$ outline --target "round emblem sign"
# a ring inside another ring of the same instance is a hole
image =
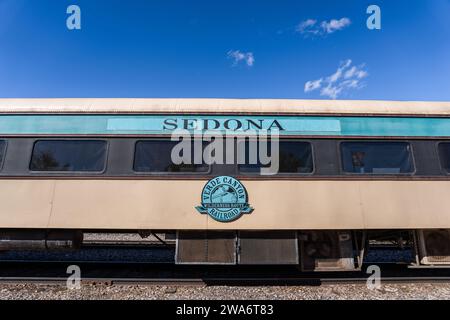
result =
[[[245,213],[250,213],[254,210],[249,205],[247,191],[240,181],[230,176],[220,176],[212,179],[207,182],[202,191],[201,198],[201,206],[197,206],[196,208],[200,213],[207,214],[219,222],[229,222],[235,220]]]

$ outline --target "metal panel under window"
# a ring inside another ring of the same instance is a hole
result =
[[[282,264],[286,265],[291,264],[298,264],[298,243],[296,233],[295,231],[239,231],[239,264]]]
[[[409,143],[405,142],[345,142],[341,143],[341,148],[343,167],[344,172],[359,174],[397,174],[412,173],[414,170],[413,162]]]
[[[39,140],[34,145],[30,166],[30,170],[35,171],[67,171],[82,172],[86,171],[95,172],[101,172],[105,168],[107,145],[106,141],[96,140]]]
[[[177,235],[176,254],[175,260],[177,264],[236,264],[236,233],[233,231],[178,231]]]

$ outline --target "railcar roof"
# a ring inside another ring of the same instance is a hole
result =
[[[450,101],[443,102],[417,101],[389,101],[367,100],[304,100],[282,99],[157,99],[114,98],[57,98],[53,99],[0,99],[0,113],[169,113],[173,112],[190,114],[195,113],[213,114],[218,113],[248,113],[271,114],[326,114],[349,115],[353,114],[364,115],[379,115],[450,116]]]

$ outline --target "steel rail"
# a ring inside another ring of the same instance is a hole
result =
[[[367,278],[276,278],[176,278],[117,278],[100,277],[96,278],[81,278],[81,285],[96,285],[100,284],[107,285],[154,285],[177,286],[218,286],[222,285],[233,286],[255,286],[259,285],[280,286],[305,286],[355,284],[363,284],[367,282]],[[67,283],[67,278],[59,277],[0,277],[0,284],[63,284]],[[393,284],[400,283],[404,284],[425,283],[450,283],[450,277],[389,277],[380,279],[382,284]]]

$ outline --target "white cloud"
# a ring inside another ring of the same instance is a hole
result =
[[[329,85],[326,87],[322,88],[321,92],[320,93],[321,96],[325,96],[329,97],[335,100],[342,91],[342,88],[340,87]]]
[[[320,87],[323,80],[322,78],[314,81],[308,81],[305,83],[304,90],[305,92],[309,92],[319,88]]]
[[[356,72],[356,68],[354,65],[352,68],[346,71],[344,78],[346,79],[350,78],[354,76]]]
[[[349,59],[341,63],[336,72],[328,77],[327,76],[327,80],[329,83],[333,83],[337,81],[342,77],[344,70],[348,68],[351,64],[353,62]],[[344,73],[347,74],[348,70]]]
[[[350,18],[345,17],[338,20],[336,19],[332,19],[328,21],[325,20],[317,24],[317,20],[312,19],[308,19],[299,23],[296,27],[296,31],[306,36],[311,35],[325,35],[330,34],[343,29],[351,24]]]
[[[321,24],[322,29],[328,34],[338,31],[350,25],[351,23],[350,19],[344,17],[339,20],[333,19],[328,22],[327,21],[323,21]]]
[[[227,54],[228,58],[229,58],[234,60],[233,65],[238,65],[241,61],[245,62],[246,65],[250,67],[254,65],[255,60],[254,56],[252,52],[242,52],[239,50],[230,50]]]
[[[340,63],[340,64],[335,72],[329,76],[314,80],[307,81],[304,86],[304,92],[308,93],[316,90],[320,90],[320,95],[328,97],[332,99],[337,99],[342,94],[352,89],[359,89],[365,85],[361,80],[368,76],[368,72],[364,69],[365,65],[363,64],[358,66],[352,65],[352,60],[348,59]]]
[[[360,79],[364,78],[368,76],[368,73],[367,72],[363,70],[360,70],[356,72],[356,75],[358,79]]]
[[[315,34],[319,31],[314,27],[316,25],[317,21],[313,19],[309,19],[302,22],[296,27],[296,31],[302,33],[311,33]]]
[[[358,69],[357,67],[353,66],[353,67],[345,72],[344,78],[347,79],[354,77],[361,79],[367,76],[367,72],[363,70]]]

